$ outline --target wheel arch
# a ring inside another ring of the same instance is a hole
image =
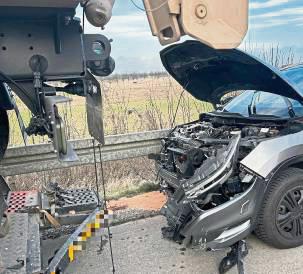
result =
[[[273,170],[266,180],[268,183],[267,185],[282,172],[289,168],[297,168],[303,170],[303,155],[299,155],[299,156],[294,157],[287,160],[283,162],[277,167]]]
[[[280,249],[291,248],[299,246],[303,244],[303,234],[300,235],[296,233],[295,237],[289,238],[290,237],[285,238],[280,232],[277,225],[277,211],[279,208],[280,203],[288,193],[299,186],[302,189],[301,177],[303,177],[303,170],[297,168],[290,164],[291,165],[286,165],[277,172],[272,181],[268,184],[264,199],[260,210],[258,213],[254,229],[257,236],[266,243]],[[289,197],[286,201],[290,207],[295,207],[298,200],[291,195],[292,199],[296,199],[296,202],[289,202]],[[296,218],[300,218],[300,215],[293,217]],[[287,213],[280,213],[285,215]],[[297,210],[293,211],[297,213]]]

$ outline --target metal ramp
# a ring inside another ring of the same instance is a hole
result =
[[[27,255],[29,232],[29,215],[25,213],[15,213],[9,215],[9,229],[8,233],[4,238],[0,239],[0,272],[9,273],[18,273],[23,274],[27,273],[27,263],[32,263],[27,259]]]
[[[9,192],[6,198],[2,194],[1,211],[1,217],[5,211],[2,223],[6,220],[8,224],[7,234],[0,236],[0,273],[11,274],[9,273],[20,274],[51,273],[62,273],[69,263],[73,261],[76,252],[85,249],[85,241],[91,237],[95,231],[104,227],[110,217],[107,211],[102,211],[98,206],[98,199],[94,191],[88,189],[70,190],[63,190],[56,185],[52,189],[44,192],[30,191]],[[42,259],[44,252],[42,246],[42,235],[49,229],[54,229],[52,221],[54,219],[59,226],[70,225],[76,225],[74,232],[67,237],[64,242],[59,243],[55,253],[50,257],[48,266],[43,265]],[[78,240],[83,239],[83,243]]]

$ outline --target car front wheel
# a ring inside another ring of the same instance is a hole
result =
[[[283,249],[296,247],[302,245],[303,245],[303,170],[295,168],[290,168],[284,171],[283,171],[275,178],[271,181],[264,199],[262,207],[258,216],[255,232],[258,237],[265,242],[277,248]]]

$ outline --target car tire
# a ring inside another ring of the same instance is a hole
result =
[[[6,111],[0,109],[0,160],[2,159],[7,148],[9,140],[9,123],[8,116]]]
[[[259,239],[276,248],[283,249],[293,248],[303,245],[303,170],[296,168],[289,168],[283,171],[274,178],[269,185],[263,201],[262,207],[257,218],[255,233]]]

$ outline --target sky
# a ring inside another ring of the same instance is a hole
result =
[[[100,33],[108,37],[113,39],[112,48],[112,55],[116,62],[116,73],[127,73],[138,72],[136,73],[159,71],[163,70],[159,56],[159,51],[163,48],[159,43],[156,37],[152,37],[145,13],[134,6],[130,0],[116,0],[111,21],[106,26],[104,31],[86,24],[85,33]],[[247,35],[240,48],[243,48],[246,43],[252,44],[257,48],[279,45],[280,48],[293,48],[296,54],[303,57],[303,0],[249,0],[249,30]],[[143,8],[142,0],[134,0],[135,3]],[[77,15],[81,15],[81,10],[77,9]]]

